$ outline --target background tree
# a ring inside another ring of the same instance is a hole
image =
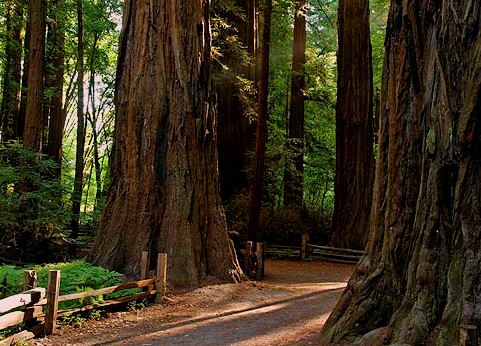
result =
[[[26,110],[24,134],[23,138],[25,148],[32,151],[42,153],[43,133],[43,95],[45,70],[44,66],[45,52],[45,35],[46,31],[45,18],[45,2],[42,0],[33,0],[29,2],[29,29],[30,33],[29,50],[28,87],[26,105]]]
[[[340,301],[324,327],[322,335],[325,343],[354,343],[364,345],[394,344],[429,345],[449,345],[457,343],[459,324],[471,324],[480,327],[480,302],[476,298],[480,289],[479,262],[481,171],[478,158],[481,153],[481,124],[479,114],[481,110],[480,58],[481,37],[478,30],[480,1],[436,2],[412,0],[405,2],[391,1],[386,40],[386,55],[381,106],[379,156],[377,164],[369,242],[363,259],[350,281]]]
[[[233,9],[222,3],[218,4],[219,8],[214,11],[217,15],[214,21],[214,27],[218,33],[214,42],[218,47],[218,62],[215,66],[215,84],[218,101],[219,129],[218,133],[219,169],[221,196],[226,204],[241,191],[248,188],[248,153],[253,150],[255,139],[255,85],[257,49],[257,32],[258,0],[250,0],[248,1],[235,1]]]
[[[304,161],[304,132],[305,124],[304,113],[305,109],[304,105],[305,81],[304,66],[305,62],[306,38],[306,30],[307,2],[304,0],[297,0],[295,3],[293,44],[291,85],[290,102],[290,107],[287,136],[287,149],[290,154],[286,162],[286,166],[284,174],[284,202],[285,206],[294,208],[300,210],[303,206]]]
[[[72,210],[71,233],[71,237],[75,239],[78,237],[80,211],[82,196],[84,177],[84,163],[85,141],[84,99],[84,47],[83,0],[77,0],[78,30],[78,37],[77,76],[78,74],[77,83],[78,92],[77,103],[77,131],[76,150],[75,169],[74,186],[72,194]]]
[[[9,0],[6,4],[6,13],[5,20],[6,24],[5,47],[5,59],[3,71],[3,88],[0,113],[1,139],[3,141],[16,138],[18,136],[15,125],[18,121],[20,109],[21,85],[22,44],[23,12],[23,3],[19,0]]]
[[[256,139],[256,144],[254,156],[254,171],[250,191],[250,200],[249,219],[247,235],[247,240],[256,243],[258,239],[258,230],[262,203],[262,191],[264,179],[264,160],[267,137],[268,113],[269,71],[270,43],[272,4],[272,0],[266,0],[264,3],[261,47],[259,81],[258,108],[258,113]]]
[[[210,23],[208,2],[195,2],[189,3],[161,1],[150,3],[127,0],[124,6],[124,18],[117,72],[115,139],[111,175],[111,183],[106,206],[90,259],[97,263],[133,275],[137,275],[141,250],[168,252],[170,260],[168,270],[173,286],[195,286],[209,274],[225,280],[241,275],[230,246],[219,191],[217,168],[216,128],[211,75]]]
[[[49,18],[47,40],[47,47],[48,51],[46,55],[47,60],[46,64],[47,68],[45,82],[46,95],[45,116],[48,120],[48,138],[45,153],[55,160],[59,166],[56,172],[56,176],[60,179],[62,159],[62,147],[65,119],[63,108],[64,67],[65,51],[65,0],[56,0],[50,2],[49,11]]]
[[[338,14],[338,71],[336,121],[336,165],[335,202],[332,226],[333,232],[331,244],[338,247],[363,249],[368,237],[369,221],[372,199],[372,187],[374,176],[373,137],[373,87],[369,16],[369,5],[368,1],[346,0],[340,0]]]

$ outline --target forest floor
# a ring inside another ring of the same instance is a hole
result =
[[[77,326],[61,326],[56,331],[56,335],[35,340],[33,344],[37,346],[54,345],[68,346],[101,345],[193,345],[199,346],[230,345],[252,346],[257,345],[317,345],[318,334],[340,296],[354,268],[352,265],[320,261],[307,262],[284,260],[267,260],[266,265],[266,277],[261,281],[252,281],[236,284],[209,285],[189,292],[172,292],[163,304],[150,306],[136,311],[110,313],[106,319],[86,321]]]

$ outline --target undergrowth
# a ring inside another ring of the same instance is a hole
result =
[[[101,267],[95,266],[82,260],[78,260],[74,262],[50,264],[42,266],[38,265],[31,267],[25,268],[8,265],[0,266],[0,299],[23,291],[23,280],[24,270],[36,270],[38,278],[38,287],[48,287],[48,270],[60,270],[61,274],[60,295],[93,290],[117,285],[122,282],[122,274]],[[95,297],[89,302],[92,304],[100,304],[105,300],[112,299],[135,293],[135,290],[125,290],[125,291],[109,294],[104,297],[102,296]],[[85,301],[69,301],[59,303],[59,309],[68,309],[80,306],[85,305]]]

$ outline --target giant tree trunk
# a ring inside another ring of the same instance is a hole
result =
[[[373,89],[369,19],[369,2],[356,0],[340,0],[338,14],[338,40],[339,44],[338,59],[338,82],[336,116],[336,157],[335,202],[333,220],[333,233],[331,241],[332,245],[340,247],[364,249],[367,241],[369,230],[369,217],[372,199],[372,188],[374,176],[373,139]]]
[[[154,2],[127,0],[125,5],[117,74],[115,136],[111,173],[111,184],[106,205],[90,259],[96,263],[133,275],[138,275],[141,251],[166,252],[169,258],[168,279],[173,286],[195,286],[209,275],[224,279],[238,278],[241,273],[229,242],[224,214],[219,192],[216,139],[216,118],[211,79],[209,3],[205,1],[197,2],[170,1],[162,0]]]
[[[350,281],[341,299],[323,329],[323,340],[327,343],[341,343],[375,345],[394,343],[416,345],[456,345],[459,324],[471,324],[481,328],[481,302],[478,298],[481,287],[480,263],[481,167],[479,160],[481,153],[481,37],[479,29],[481,1],[431,1],[409,0],[391,2],[388,26],[387,30],[378,161],[371,218],[370,237],[365,256]]]
[[[285,206],[301,210],[303,205],[304,161],[304,108],[305,76],[304,72],[306,41],[306,0],[297,0],[295,6],[294,32],[292,64],[290,112],[288,127],[288,159],[286,165],[284,177],[284,202]]]
[[[5,54],[5,59],[3,81],[2,99],[0,113],[1,139],[4,141],[16,138],[15,123],[18,119],[20,110],[21,84],[22,41],[23,11],[23,5],[21,1],[17,0],[9,0],[6,6],[6,31]]]
[[[24,147],[32,151],[42,152],[43,128],[43,103],[44,69],[45,45],[45,1],[41,0],[30,0],[29,7],[30,32],[29,49],[28,89],[27,94],[24,134]]]
[[[224,202],[229,201],[239,191],[248,187],[248,178],[246,173],[248,152],[253,150],[255,139],[255,122],[249,118],[248,110],[250,98],[255,98],[240,89],[237,77],[240,76],[255,84],[255,75],[257,48],[257,22],[258,0],[237,0],[237,5],[246,17],[241,19],[238,14],[228,12],[224,14],[229,22],[234,23],[232,32],[225,30],[220,34],[225,32],[229,35],[237,34],[242,45],[246,50],[247,55],[253,60],[244,61],[237,51],[228,49],[223,52],[222,63],[228,67],[228,72],[221,66],[216,66],[216,73],[220,76],[219,81],[216,85],[216,91],[218,98],[219,129],[218,133],[219,171],[221,196]]]

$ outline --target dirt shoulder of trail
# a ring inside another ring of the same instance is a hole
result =
[[[186,293],[169,294],[166,302],[160,305],[153,305],[137,311],[109,313],[107,318],[97,321],[89,320],[75,327],[61,326],[56,331],[56,335],[35,340],[32,344],[37,346],[54,345],[70,346],[99,345],[238,345],[246,346],[264,345],[316,345],[319,332],[337,301],[354,269],[353,265],[319,261],[309,262],[277,260],[266,262],[266,277],[261,281],[251,281],[238,284],[226,284],[206,286]]]

